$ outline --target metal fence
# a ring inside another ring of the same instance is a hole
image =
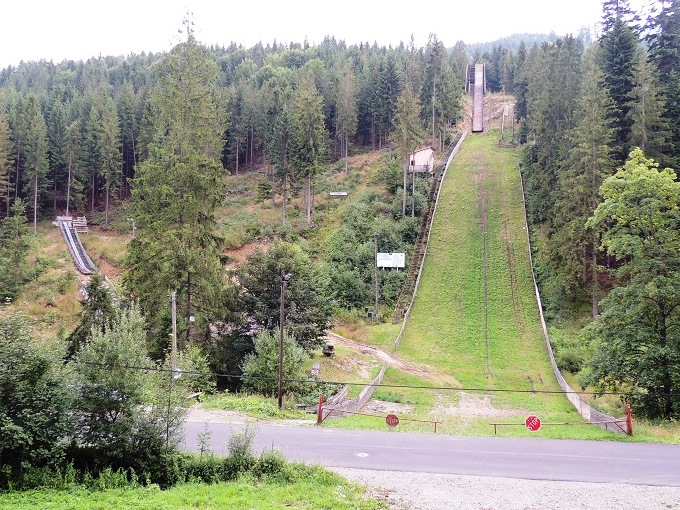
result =
[[[580,399],[579,395],[575,391],[566,381],[562,375],[557,365],[551,343],[549,333],[543,312],[543,308],[539,290],[535,276],[528,222],[526,208],[525,192],[521,172],[521,168],[518,167],[525,215],[525,230],[527,234],[527,243],[532,276],[533,283],[542,327],[547,350],[554,373],[561,388],[569,400],[584,419],[606,430],[616,432],[624,432],[627,434],[632,434],[629,423],[624,419],[617,419],[598,410]],[[621,423],[626,423],[622,428]]]
[[[362,409],[368,402],[371,398],[377,386],[381,384],[386,368],[384,364],[376,378],[362,390],[360,394],[355,398],[341,402],[347,394],[347,387],[343,388],[344,393],[342,397],[330,399],[324,405],[322,411],[322,419],[343,417],[350,413],[356,413]]]

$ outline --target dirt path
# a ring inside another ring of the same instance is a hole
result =
[[[440,373],[429,367],[413,363],[405,360],[397,355],[389,353],[377,347],[352,340],[328,331],[327,338],[330,343],[336,345],[342,345],[365,354],[370,355],[388,366],[418,377],[440,381],[444,378],[450,379],[450,377]]]

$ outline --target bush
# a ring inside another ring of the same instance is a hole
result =
[[[40,350],[32,340],[28,318],[17,316],[0,319],[0,485],[6,487],[10,483],[19,483],[29,467],[54,466],[62,457],[67,431],[71,428],[69,409],[71,398],[69,388],[69,372],[59,360],[59,353]],[[43,476],[37,472],[31,472],[31,476]]]
[[[277,378],[279,361],[279,336],[265,331],[255,339],[255,353],[247,354],[243,365],[244,384],[245,388],[264,395],[272,396],[276,394],[278,386]],[[285,393],[300,393],[304,390],[301,382],[307,378],[304,369],[304,352],[292,336],[285,334],[284,339],[283,373]]]
[[[210,455],[199,457],[194,456],[188,457],[185,467],[185,481],[189,482],[218,483],[226,479],[223,464],[223,459],[219,457]]]
[[[263,452],[256,462],[252,469],[252,474],[258,478],[275,478],[282,479],[287,481],[289,477],[288,463],[281,453],[281,452],[274,450],[270,450]]]

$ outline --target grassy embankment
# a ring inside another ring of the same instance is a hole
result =
[[[564,396],[547,393],[559,390],[548,360],[532,285],[518,170],[518,150],[498,148],[498,132],[470,136],[452,163],[443,184],[419,291],[398,354],[413,362],[428,365],[437,371],[454,377],[458,387],[477,391],[461,391],[437,389],[380,389],[375,398],[386,392],[391,400],[402,400],[414,404],[413,417],[442,421],[439,431],[462,434],[493,434],[492,422],[522,424],[527,415],[536,414],[545,424],[582,421]],[[611,438],[611,434],[588,425],[553,426],[545,425],[537,435],[542,437]],[[397,375],[388,371],[384,384],[433,386],[428,380]],[[345,420],[343,426],[384,427],[382,423],[358,417]],[[499,435],[532,435],[523,425],[499,428]],[[385,331],[395,331],[391,326],[376,327],[377,343],[385,347]],[[430,425],[406,425],[403,429],[432,430]]]

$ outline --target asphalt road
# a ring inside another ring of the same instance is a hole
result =
[[[310,426],[293,426],[266,423],[257,425],[253,449],[258,453],[270,449],[278,449],[290,460],[303,461],[331,467],[348,467],[373,470],[403,471],[528,479],[591,482],[610,482],[631,484],[680,487],[680,445],[519,438],[475,437],[428,434],[402,433],[394,431],[359,431]],[[243,430],[244,423],[209,423],[211,451],[220,454],[227,454],[227,441],[233,430]],[[199,449],[197,435],[204,431],[205,422],[187,420],[185,449],[195,451]]]

